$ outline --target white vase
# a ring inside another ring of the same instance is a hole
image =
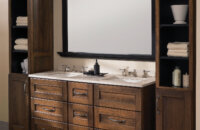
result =
[[[174,20],[175,20],[174,24],[186,24],[185,20],[188,12],[188,5],[171,5],[172,13],[173,11]]]

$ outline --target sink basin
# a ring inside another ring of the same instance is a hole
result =
[[[75,77],[81,75],[82,75],[82,73],[72,72],[57,72],[51,75],[62,77],[66,77],[70,78],[71,77]]]
[[[122,76],[118,77],[118,78],[125,82],[134,83],[138,83],[142,81],[146,80],[146,78],[134,77],[125,77]]]

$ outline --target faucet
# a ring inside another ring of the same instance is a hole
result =
[[[135,69],[131,72],[129,72],[129,76],[131,76],[138,77],[136,69]]]
[[[119,69],[122,71],[122,76],[128,76],[129,75],[128,68],[130,67],[127,67],[123,69]]]
[[[70,67],[67,65],[62,65],[64,68],[65,66],[64,71],[65,72],[70,72]]]
[[[143,73],[144,71],[142,78],[148,78],[149,77],[148,72],[151,72],[149,71],[144,70]]]

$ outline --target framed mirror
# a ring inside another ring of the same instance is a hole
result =
[[[150,61],[155,59],[155,13],[154,0],[63,0],[62,5],[63,3],[63,52],[57,52],[62,56],[68,57],[91,58],[101,58],[135,60],[150,60]]]

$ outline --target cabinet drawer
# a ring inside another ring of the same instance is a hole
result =
[[[93,127],[93,107],[91,106],[86,105],[74,104],[68,104],[69,108],[68,107],[69,111],[69,123],[74,124],[85,126]]]
[[[136,112],[130,111],[122,110],[107,108],[96,107],[94,108],[95,114],[95,127],[97,128],[113,130],[141,130],[141,114],[140,112]]]
[[[31,128],[32,126],[31,130],[68,130],[68,126],[67,124],[53,121],[39,119],[37,118],[32,118],[32,121],[31,126],[32,124]]]
[[[85,83],[69,82],[68,83],[68,88],[69,102],[77,103],[86,104],[93,105],[93,85],[91,84]]]
[[[101,106],[115,108],[123,109],[128,110],[134,110],[141,111],[141,90],[136,88],[122,87],[118,86],[100,85],[95,85],[94,90],[94,104],[97,106]]]
[[[31,100],[31,112],[33,117],[42,118],[52,120],[63,122],[66,122],[67,124],[67,103],[56,101],[48,100],[33,98]]]
[[[31,96],[34,97],[48,99],[63,101],[67,101],[67,83],[62,81],[51,80],[37,79],[31,79]]]
[[[81,126],[69,124],[69,130],[95,130],[92,128]]]

